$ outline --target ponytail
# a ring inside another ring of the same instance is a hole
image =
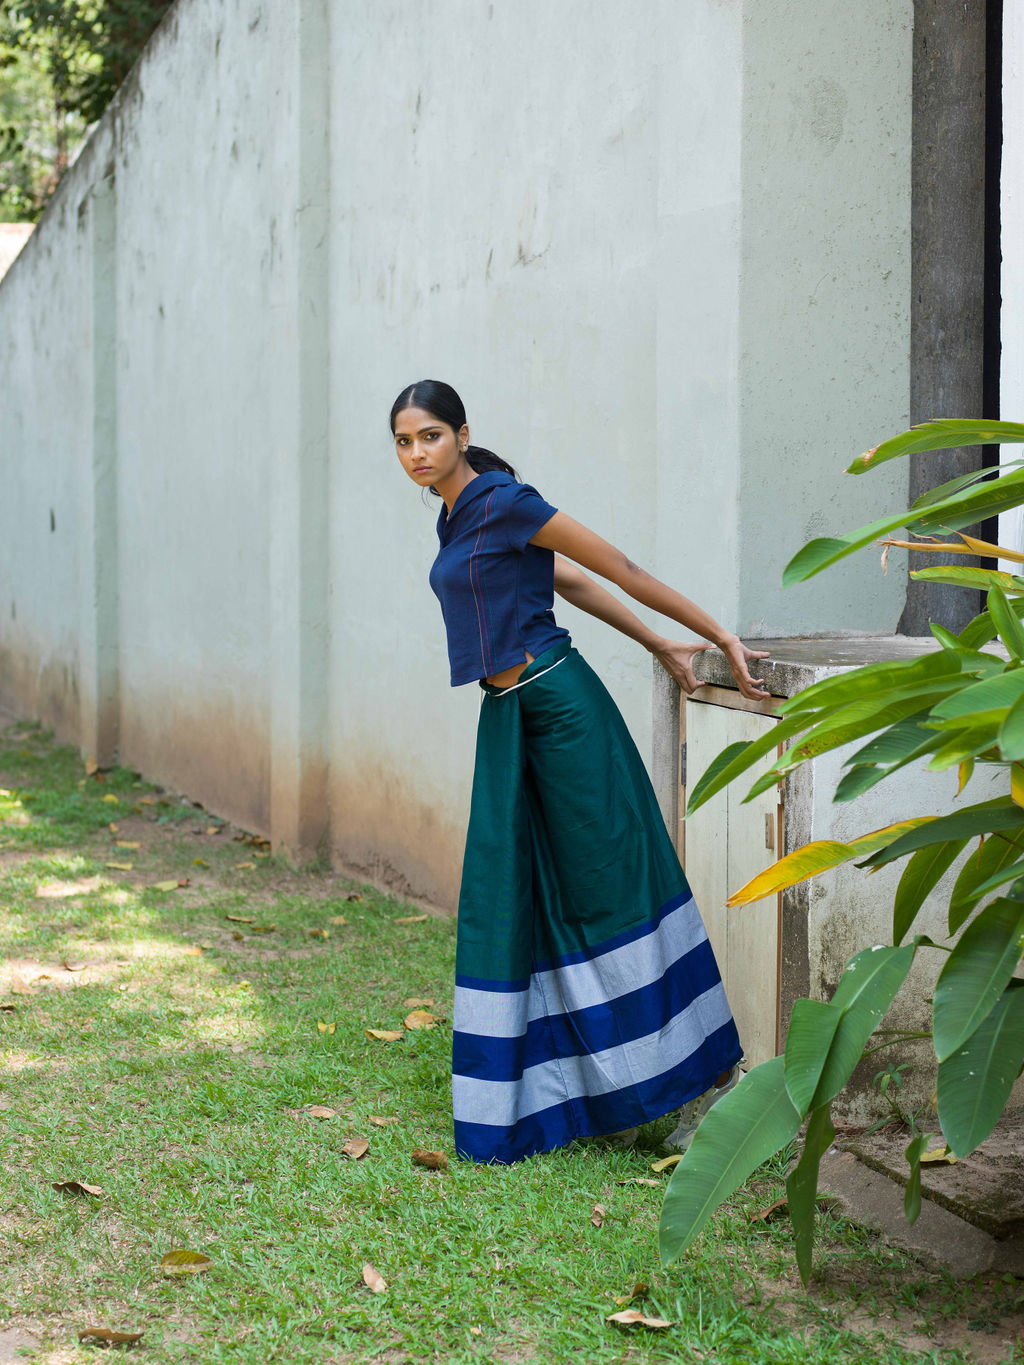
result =
[[[470,445],[466,452],[466,458],[471,467],[478,473],[483,473],[493,471],[502,471],[512,476],[517,482],[521,481],[515,469],[504,460],[493,452],[481,447]]]

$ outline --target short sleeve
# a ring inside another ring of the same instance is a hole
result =
[[[532,536],[555,515],[557,509],[542,498],[533,486],[516,484],[509,486],[508,495],[503,501],[503,516],[509,548],[522,553]]]

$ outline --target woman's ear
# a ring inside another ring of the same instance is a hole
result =
[[[457,436],[458,448],[461,453],[465,454],[470,443],[468,425],[464,423],[458,431]]]

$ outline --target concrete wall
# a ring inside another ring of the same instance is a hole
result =
[[[0,612],[0,702],[44,717],[100,758],[113,754],[291,848],[310,849],[326,836],[334,853],[415,893],[452,903],[457,887],[472,758],[476,689],[449,690],[440,615],[426,582],[436,515],[398,470],[385,417],[399,388],[427,374],[452,381],[466,399],[474,439],[503,453],[550,498],[737,628],[758,635],[892,630],[903,606],[903,573],[880,577],[873,555],[783,596],[778,572],[807,536],[845,530],[885,512],[905,495],[901,468],[853,481],[839,472],[856,452],[907,423],[911,1],[647,0],[629,15],[610,0],[556,6],[533,0],[265,4],[262,0],[179,0],[0,289],[0,475],[14,494],[0,505],[0,578],[20,617]],[[638,648],[564,609],[564,618],[619,700],[644,753],[650,748],[649,662]],[[78,486],[80,509],[50,533],[47,510],[68,486]]]

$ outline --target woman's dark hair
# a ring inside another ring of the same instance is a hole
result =
[[[403,411],[412,407],[423,409],[456,432],[467,422],[465,408],[459,395],[451,386],[441,381],[427,379],[416,382],[402,391],[393,404],[390,415],[390,427],[393,435],[397,416]],[[470,445],[466,452],[467,461],[477,473],[499,470],[507,473],[518,480],[519,476],[513,467],[493,452],[481,447]],[[436,488],[429,491],[438,497]]]

